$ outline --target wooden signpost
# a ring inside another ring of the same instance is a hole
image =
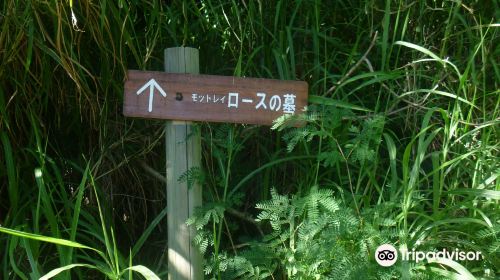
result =
[[[168,249],[169,267],[168,278],[172,280],[185,279],[203,279],[202,258],[192,242],[195,233],[193,229],[186,226],[186,220],[193,215],[195,208],[201,205],[201,186],[195,184],[189,188],[186,182],[179,182],[178,178],[193,167],[199,167],[201,162],[201,137],[198,131],[194,130],[188,121],[202,121],[270,125],[278,117],[288,114],[297,114],[303,111],[307,103],[308,89],[307,83],[299,81],[284,81],[278,80],[205,75],[199,75],[199,58],[198,49],[180,47],[165,49],[165,72],[139,71],[129,70],[124,88],[124,97],[123,112],[125,116],[132,117],[162,119],[171,120],[166,123],[166,155],[168,226]]]
[[[242,78],[224,76],[177,74],[157,72],[135,71],[130,70],[128,74],[128,79],[125,85],[124,107],[123,108],[125,116],[148,118],[200,121],[238,123],[271,125],[273,120],[282,115],[300,113],[307,103],[308,86],[306,82],[296,81],[285,81],[268,79]]]

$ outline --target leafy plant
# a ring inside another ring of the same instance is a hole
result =
[[[82,182],[80,185],[74,214],[70,240],[40,235],[7,228],[0,226],[0,232],[13,236],[22,238],[22,240],[33,240],[55,244],[60,252],[64,246],[70,249],[69,253],[61,257],[65,258],[66,265],[54,269],[42,276],[37,276],[41,280],[47,280],[74,268],[85,268],[99,271],[109,279],[132,279],[132,272],[136,272],[142,275],[145,279],[152,280],[159,280],[160,278],[148,268],[142,265],[132,265],[132,250],[130,254],[128,265],[124,264],[124,259],[117,249],[113,228],[110,229],[111,239],[109,237],[109,233],[106,227],[93,179],[88,173],[89,169],[87,165]],[[85,186],[86,186],[87,176],[90,177],[92,187],[96,196],[103,235],[98,238],[103,238],[106,248],[106,254],[102,251],[79,243],[74,241],[80,214],[80,209]],[[71,253],[73,249],[81,249],[96,253],[101,259],[100,261],[90,258],[84,258],[90,263],[71,263],[74,257]],[[38,268],[34,266],[32,275],[39,275]],[[25,246],[29,256],[30,254],[30,245],[25,241]],[[38,170],[37,176],[42,176],[41,171]],[[69,277],[67,274],[65,278]]]
[[[83,263],[71,264],[61,267],[52,270],[39,278],[41,280],[47,280],[73,268],[86,268],[96,270],[105,275],[109,279],[123,279],[124,274],[129,272],[136,272],[141,274],[145,279],[152,280],[161,279],[146,267],[141,265],[130,266],[120,270],[119,264],[113,263],[119,259],[111,259],[113,258],[117,258],[117,256],[107,256],[101,251],[76,242],[72,241],[39,235],[29,233],[10,229],[2,227],[0,227],[0,232],[14,236],[20,237],[24,239],[35,240],[73,248],[92,250],[102,257],[102,258],[110,267],[103,267],[98,264],[87,264]],[[113,236],[115,234],[111,231]],[[129,274],[129,280],[131,277]]]

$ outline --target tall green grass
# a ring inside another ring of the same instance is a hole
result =
[[[199,48],[201,73],[304,80],[310,84],[309,112],[300,117],[306,126],[297,129],[277,124],[275,129],[254,126],[202,124],[204,169],[192,173],[204,186],[204,208],[199,212],[207,251],[206,260],[218,268],[211,275],[220,279],[225,257],[239,254],[273,230],[265,222],[255,222],[256,204],[270,199],[273,187],[282,195],[306,196],[317,187],[329,190],[363,222],[382,232],[392,232],[384,237],[397,246],[426,250],[445,248],[482,251],[484,261],[460,263],[471,275],[489,280],[499,275],[499,180],[499,113],[498,20],[500,13],[497,1],[317,1],[136,1],[4,1],[0,4],[0,224],[5,228],[79,243],[102,251],[107,262],[90,251],[25,239],[15,235],[0,234],[1,279],[37,279],[53,269],[77,263],[96,264],[116,271],[140,262],[162,277],[166,276],[166,234],[162,121],[126,119],[121,114],[123,83],[127,69],[162,70],[164,47],[187,46]],[[464,274],[451,263],[407,264],[403,264],[398,277],[410,278],[422,271],[445,277]],[[84,267],[63,272],[60,278],[99,279],[103,276]],[[286,269],[278,265],[271,272],[275,278],[287,278]],[[93,178],[96,194],[92,190],[89,178]]]

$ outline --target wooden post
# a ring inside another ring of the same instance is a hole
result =
[[[197,248],[191,244],[195,234],[194,228],[188,228],[185,223],[187,219],[193,215],[196,207],[201,206],[202,197],[201,192],[201,187],[196,183],[189,188],[186,182],[178,182],[180,176],[193,167],[200,166],[201,158],[201,138],[199,131],[195,131],[189,122],[181,121],[166,121],[166,155],[168,226],[168,280],[182,280],[186,279],[193,280],[203,279],[202,258]],[[184,47],[165,48],[165,72],[199,74],[199,53],[197,49]],[[174,91],[166,94],[176,94]]]

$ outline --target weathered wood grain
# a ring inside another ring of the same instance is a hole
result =
[[[203,280],[203,267],[201,254],[192,242],[196,233],[194,228],[186,226],[186,220],[193,215],[196,208],[202,205],[202,192],[201,187],[198,183],[188,186],[187,182],[179,182],[178,178],[194,167],[200,167],[201,159],[201,136],[199,131],[194,131],[193,126],[184,122],[167,121],[165,129],[167,189],[168,225],[168,280]],[[198,73],[198,49],[179,47],[177,48],[169,48],[165,50],[165,71],[180,72]],[[164,98],[158,94],[158,98]]]

